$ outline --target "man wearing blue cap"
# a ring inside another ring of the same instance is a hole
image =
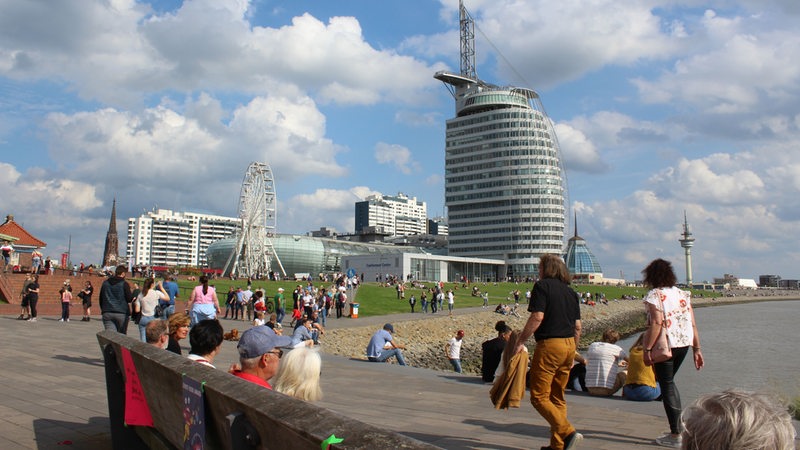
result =
[[[255,326],[244,332],[240,337],[237,347],[240,357],[241,370],[232,370],[233,375],[262,386],[268,389],[273,389],[268,381],[276,374],[279,366],[279,361],[283,353],[282,347],[289,347],[291,343],[291,337],[277,335],[271,328],[264,326]]]
[[[406,366],[401,349],[405,349],[405,345],[397,344],[393,341],[392,333],[394,332],[392,324],[386,323],[383,328],[375,333],[370,340],[366,350],[369,361],[376,362],[383,362],[392,357],[396,357],[399,365]]]

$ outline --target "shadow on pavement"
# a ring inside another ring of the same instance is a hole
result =
[[[54,355],[53,358],[56,359],[69,362],[73,362],[101,367],[104,367],[104,360],[97,358],[77,357],[66,355]]]
[[[35,419],[33,423],[36,445],[39,450],[51,449],[92,450],[99,450],[112,449],[109,431],[110,424],[107,417],[90,417],[87,423],[71,422],[48,419]]]

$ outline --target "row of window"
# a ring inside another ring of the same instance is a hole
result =
[[[549,139],[549,135],[545,135],[545,133],[537,131],[524,129],[513,131],[504,131],[492,133],[470,135],[470,136],[458,139],[451,138],[447,138],[446,143],[446,149],[448,150],[454,147],[461,147],[478,142],[493,141],[495,140],[505,142],[521,137],[526,138],[532,138],[536,144],[543,146],[551,147],[552,143]],[[525,142],[531,142],[529,140]]]
[[[460,248],[459,245],[486,243],[503,242],[526,243],[533,248],[539,248],[538,243],[556,242],[563,243],[561,234],[539,234],[511,235],[507,228],[504,230],[495,230],[491,233],[478,233],[463,237],[450,236],[449,243],[450,248]],[[526,248],[523,244],[515,245],[515,248]],[[473,237],[481,234],[486,234],[486,237]],[[495,233],[503,231],[505,235],[498,235]],[[559,248],[564,248],[561,243]]]
[[[470,152],[470,155],[458,157],[453,157],[456,153],[452,151],[447,152],[445,161],[445,165],[448,170],[452,169],[454,165],[469,163],[478,163],[482,161],[486,164],[490,161],[496,160],[507,165],[537,165],[555,167],[559,167],[558,160],[559,156],[557,151],[551,147],[549,149],[541,147],[528,146],[526,142],[517,142],[510,145],[506,142],[491,146],[491,149],[496,151],[485,151],[478,153],[474,153]],[[504,147],[516,147],[510,150],[496,150]],[[536,158],[529,158],[532,156]]]
[[[484,93],[474,94],[464,102],[464,107],[468,106],[484,104],[494,104],[505,103],[519,105],[529,107],[527,98],[516,93],[507,92],[503,93],[496,92],[498,93]]]
[[[547,139],[551,138],[550,133],[546,130],[535,129],[530,121],[509,121],[505,120],[501,121],[491,122],[484,125],[468,127],[459,127],[447,132],[446,137],[447,140],[453,140],[463,136],[472,136],[502,129],[516,129],[527,130],[526,135]]]
[[[517,211],[519,206],[524,205],[557,205],[563,209],[563,198],[548,197],[544,198],[534,198],[529,197],[525,198],[514,198],[459,205],[448,205],[448,213],[451,218],[456,213],[462,212],[467,213],[496,209],[503,210]]]
[[[451,185],[458,182],[471,181],[474,177],[463,176],[459,177],[447,177],[445,192],[450,193],[465,191],[470,191],[480,189],[485,189],[512,186],[539,185],[550,186],[561,188],[561,179],[550,176],[544,177],[514,177],[506,176],[501,178],[498,174],[497,178],[487,181],[478,183],[455,185]]]
[[[529,122],[531,128],[546,129],[548,128],[543,120],[543,116],[538,111],[532,110],[525,110],[516,109],[512,110],[503,110],[503,112],[493,112],[486,114],[475,114],[461,118],[451,119],[446,122],[446,130],[452,130],[463,127],[468,127],[476,124],[494,121],[499,121],[515,119],[523,119]]]
[[[512,220],[505,220],[476,222],[470,223],[469,229],[462,229],[455,233],[450,234],[450,238],[456,238],[460,236],[467,236],[479,234],[506,233],[523,233],[547,231],[561,233],[563,236],[564,226],[558,223],[562,221],[558,218],[541,217],[536,219],[544,219],[526,222],[550,223],[554,223],[559,225],[545,225],[525,226],[517,225],[520,221]],[[510,227],[506,226],[502,228],[495,228],[483,230],[476,230],[477,227],[486,226],[508,225],[509,224],[515,225]]]
[[[513,220],[519,220],[519,218],[533,215],[537,216],[545,214],[557,215],[563,218],[564,210],[563,208],[522,208],[522,209],[491,211],[468,212],[468,214],[449,214],[449,220],[451,221],[458,222],[462,220],[471,221],[481,217],[494,217],[512,215],[514,216]]]
[[[515,176],[538,175],[552,175],[560,178],[561,171],[557,168],[551,167],[519,167],[491,172],[487,171],[490,168],[496,168],[529,165],[530,159],[516,159],[514,160],[498,160],[488,164],[485,163],[472,165],[446,168],[445,173],[449,175],[461,173],[469,173],[474,177],[487,178],[499,176]]]
[[[482,192],[477,192],[469,194],[460,195],[446,196],[445,201],[447,206],[449,207],[450,203],[457,202],[477,200],[500,197],[521,196],[538,196],[551,195],[562,196],[562,189],[559,187],[554,187],[552,188],[534,188],[516,189]]]
[[[450,250],[450,254],[456,256],[477,256],[490,252],[498,252],[517,251],[524,247],[534,251],[538,254],[550,252],[558,254],[559,255],[564,245],[560,242],[554,242],[552,243],[542,243],[526,247],[513,245],[474,246],[472,247],[462,247],[454,248],[451,242]]]

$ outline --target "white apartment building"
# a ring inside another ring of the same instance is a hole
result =
[[[355,203],[355,229],[357,233],[368,227],[380,227],[391,236],[413,235],[426,233],[427,225],[427,207],[425,202],[418,201],[416,197],[409,197],[401,192],[396,196],[386,196],[377,194],[366,197],[364,201]]]
[[[241,221],[237,218],[188,212],[176,212],[164,209],[155,209],[138,217],[128,219],[127,248],[127,260],[134,265],[206,267],[206,250],[211,243],[231,236],[239,230]]]

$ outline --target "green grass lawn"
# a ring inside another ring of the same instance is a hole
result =
[[[397,300],[397,292],[394,286],[384,287],[377,283],[369,282],[361,285],[355,300],[359,305],[359,316],[371,316],[410,312],[408,300],[412,293],[417,299],[416,311],[422,310],[419,301],[422,290],[407,284],[404,300]],[[488,292],[490,305],[495,306],[499,303],[513,303],[512,292],[517,288],[520,292],[520,302],[526,306],[525,292],[532,287],[532,284],[522,283],[518,284],[512,283],[479,283],[466,286],[454,283],[445,283],[445,289],[455,289],[455,308],[481,306],[483,302],[480,296],[471,296],[472,286],[477,286],[481,292]],[[609,301],[627,294],[640,298],[648,291],[644,287],[597,286],[572,284],[572,288],[579,292],[604,293]],[[283,287],[288,307],[291,308],[291,293],[298,284],[305,286],[307,282],[255,280],[252,285],[253,290],[260,288],[265,290],[266,296],[269,300],[276,294],[279,287]],[[232,280],[220,278],[213,280],[210,284],[216,287],[219,300],[223,306],[230,286],[246,288],[246,280]],[[180,299],[187,300],[194,287],[199,284],[195,281],[179,280]],[[693,290],[693,296],[719,297],[720,293]],[[315,281],[314,285],[318,287],[328,287],[332,284]],[[432,282],[423,282],[426,287],[434,286]],[[141,285],[142,279],[130,279],[137,282]]]

